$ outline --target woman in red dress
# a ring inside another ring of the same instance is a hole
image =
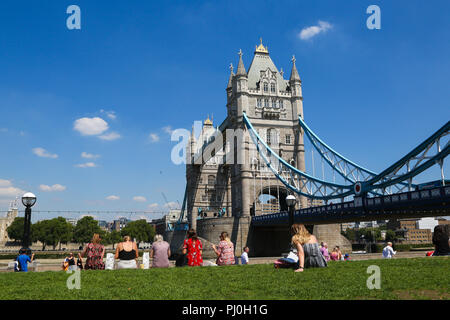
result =
[[[203,262],[202,255],[202,244],[200,240],[198,238],[194,229],[190,229],[188,232],[188,238],[184,240],[183,247],[183,254],[187,254],[188,266],[202,266]]]
[[[92,241],[88,244],[86,246],[81,254],[79,254],[79,258],[86,257],[85,269],[104,270],[105,266],[103,261],[104,251],[104,246],[100,242],[101,240],[99,234],[94,234]]]

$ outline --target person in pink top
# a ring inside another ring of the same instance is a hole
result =
[[[152,267],[155,268],[165,268],[170,266],[169,259],[169,258],[171,254],[170,250],[170,246],[168,242],[164,241],[163,236],[159,234],[157,234],[154,239],[150,253],[150,258],[153,259]]]
[[[320,250],[322,254],[325,258],[327,262],[330,260],[330,256],[328,250],[328,246],[326,242],[322,242],[322,247],[321,245]]]
[[[218,258],[217,259],[216,264],[220,266],[227,265],[231,265],[235,264],[234,245],[229,238],[228,233],[226,232],[222,232],[220,236],[220,241],[218,246],[216,247],[214,244],[211,246]]]

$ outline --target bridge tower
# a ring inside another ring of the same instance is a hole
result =
[[[239,163],[234,163],[231,170],[232,208],[233,216],[247,216],[268,213],[272,211],[288,210],[285,201],[288,191],[269,170],[255,148],[245,128],[243,121],[244,111],[255,128],[272,149],[277,151],[282,158],[301,170],[305,171],[305,162],[303,138],[303,134],[298,122],[298,116],[303,116],[303,101],[301,85],[301,80],[296,67],[295,58],[292,59],[292,68],[289,80],[283,79],[283,70],[279,71],[271,59],[268,49],[261,41],[260,45],[255,48],[253,59],[247,72],[242,59],[243,53],[239,50],[239,60],[236,75],[230,74],[227,90],[227,127],[243,134],[243,157]],[[299,197],[298,206],[304,208],[308,206],[306,197]]]
[[[274,150],[286,161],[300,170],[305,172],[305,155],[303,133],[298,121],[299,116],[303,117],[303,107],[302,84],[296,65],[295,56],[291,59],[292,65],[289,79],[284,79],[284,72],[276,67],[269,54],[268,47],[263,45],[262,41],[256,46],[252,61],[247,71],[244,65],[242,50],[239,50],[238,66],[235,74],[232,64],[226,91],[227,99],[227,117],[216,129],[209,118],[203,122],[198,139],[193,130],[188,144],[186,172],[187,186],[187,203],[186,207],[189,223],[203,239],[216,242],[221,231],[227,231],[236,247],[237,255],[245,244],[251,246],[253,241],[261,241],[261,236],[249,234],[250,228],[251,216],[283,211],[287,211],[286,196],[292,194],[297,197],[297,208],[305,208],[313,204],[305,197],[295,195],[277,179],[266,165],[251,139],[244,123],[244,112],[250,120],[254,128],[270,147]],[[219,131],[223,137],[223,148],[204,161],[196,162],[196,155],[213,137]],[[286,243],[290,233],[284,229],[277,232],[275,242]]]

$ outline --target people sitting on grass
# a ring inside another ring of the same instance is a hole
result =
[[[292,234],[293,234],[291,242],[296,247],[299,260],[295,272],[303,272],[304,268],[317,267],[327,267],[327,262],[324,257],[320,252],[318,243],[317,239],[314,235],[310,234],[306,228],[303,224],[294,224],[292,227]]]
[[[432,236],[432,241],[435,247],[434,251],[433,256],[445,256],[450,255],[449,238],[449,225],[437,225],[434,229],[433,238]]]
[[[328,244],[326,242],[322,242],[321,245],[320,250],[322,254],[325,258],[326,261],[328,262],[330,259],[330,257],[328,249]]]
[[[154,241],[150,252],[150,258],[153,259],[152,267],[155,268],[164,268],[169,267],[170,263],[169,262],[169,258],[171,254],[170,250],[170,246],[168,242],[164,241],[163,236],[159,234],[158,234],[154,237]]]
[[[17,257],[18,267],[19,270],[17,271],[24,272],[28,272],[28,263],[30,263],[33,261],[34,257],[34,252],[32,255],[30,260],[30,257],[25,253],[27,253],[26,250],[22,249],[19,252],[19,256]]]
[[[77,266],[76,266],[74,254],[72,252],[68,254],[70,255],[64,259],[63,267],[64,271],[71,270],[75,271],[76,269],[77,271]]]
[[[341,259],[339,259],[339,255],[338,248],[337,247],[334,247],[330,255],[330,260],[337,261]]]
[[[202,255],[203,250],[202,243],[198,238],[195,230],[190,228],[187,235],[188,236],[184,241],[183,245],[183,249],[182,254],[187,256],[187,266],[202,266],[203,262]]]
[[[83,269],[83,263],[81,258],[79,257],[78,256],[77,262],[76,264],[78,269],[81,270]]]
[[[250,248],[246,246],[246,247],[243,248],[243,253],[241,255],[241,264],[248,264],[249,260],[248,255],[249,249]]]
[[[338,260],[342,260],[340,261],[344,260],[344,257],[341,251],[339,246],[336,246],[337,251],[338,255]]]
[[[229,237],[227,232],[223,231],[225,232],[221,232],[219,245],[216,247],[213,243],[211,246],[217,256],[216,264],[220,266],[227,265],[231,265],[235,264],[234,248],[234,244],[231,241]]]
[[[86,245],[82,253],[79,253],[79,258],[87,257],[84,268],[87,270],[89,269],[94,270],[104,270],[105,266],[103,261],[104,253],[105,253],[104,246],[100,243],[101,241],[99,234],[94,234],[91,242]]]
[[[114,258],[120,260],[117,264],[117,269],[134,269],[138,268],[138,264],[137,260],[139,256],[137,244],[131,240],[130,236],[127,235],[123,237],[124,241],[118,244],[116,248],[115,256]]]
[[[389,258],[387,259],[393,258],[393,257],[396,253],[397,252],[393,250],[392,246],[392,242],[388,242],[384,249],[383,249],[382,253],[382,257],[385,258]]]

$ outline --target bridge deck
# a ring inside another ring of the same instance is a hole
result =
[[[294,223],[317,224],[325,224],[393,219],[429,217],[450,215],[450,186],[443,186],[430,189],[400,193],[392,195],[371,198],[357,197],[352,201],[296,210],[294,214]],[[252,217],[252,227],[288,225],[289,216],[288,212],[280,212],[280,213],[257,216]]]

